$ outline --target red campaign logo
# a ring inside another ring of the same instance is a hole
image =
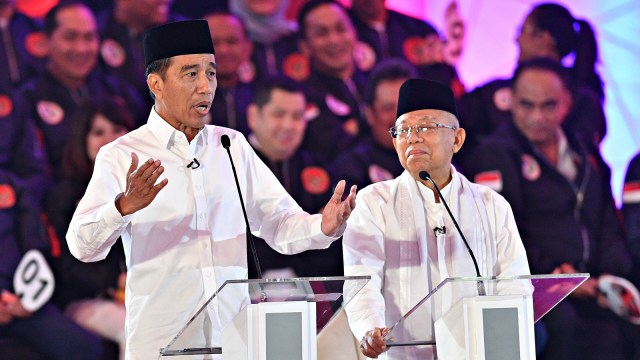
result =
[[[307,57],[300,53],[292,53],[285,57],[283,61],[283,73],[287,76],[297,81],[304,81],[309,77],[310,73],[310,68],[309,61]]]
[[[329,189],[330,177],[326,170],[320,167],[311,166],[304,168],[301,174],[301,178],[304,189],[309,193],[315,195],[321,194],[325,192]]]
[[[11,113],[13,109],[13,104],[11,100],[8,96],[0,94],[0,117],[5,117],[11,114]]]

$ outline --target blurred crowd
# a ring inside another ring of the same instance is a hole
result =
[[[311,0],[173,0],[51,1],[52,8],[40,19],[20,11],[15,0],[0,0],[0,121],[3,125],[0,139],[0,353],[13,358],[108,359],[121,357],[125,337],[123,293],[126,280],[125,253],[116,247],[101,263],[81,263],[71,255],[64,239],[70,219],[90,180],[98,148],[145,123],[153,102],[146,84],[142,36],[146,30],[164,23],[191,18],[207,19],[215,47],[217,86],[209,123],[242,131],[260,157],[304,210],[316,214],[329,199],[338,179],[362,188],[370,184],[395,178],[403,172],[388,129],[394,127],[399,87],[406,79],[420,77],[450,85],[457,99],[460,125],[466,130],[466,143],[453,159],[456,169],[474,181],[499,191],[511,204],[534,274],[589,272],[592,277],[539,326],[540,359],[579,358],[640,359],[640,329],[611,311],[597,281],[601,275],[612,274],[640,284],[640,157],[631,162],[625,182],[622,209],[617,209],[612,198],[609,167],[602,158],[598,147],[606,132],[604,85],[595,67],[598,58],[596,37],[588,21],[575,18],[566,8],[555,4],[539,4],[532,8],[519,29],[512,29],[520,51],[514,78],[496,79],[475,89],[466,89],[455,68],[463,49],[466,26],[454,2],[446,9],[446,30],[387,8],[384,0],[321,1]],[[258,253],[263,271],[280,276],[338,276],[344,274],[341,241],[334,242],[330,248],[285,257],[258,240]],[[13,287],[14,271],[24,252],[38,248],[46,257],[56,278],[56,290],[50,302],[34,313],[23,309]]]

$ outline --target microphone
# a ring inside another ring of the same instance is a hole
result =
[[[258,278],[262,278],[262,275],[260,267],[256,248],[253,236],[250,230],[249,223],[245,207],[243,198],[239,184],[238,178],[232,157],[230,151],[230,145],[231,147],[230,139],[228,135],[225,134],[221,136],[221,141],[222,145],[227,151],[230,160],[239,197],[242,208],[244,218],[246,227],[247,240],[250,246],[253,257],[253,261],[256,268],[256,271]],[[248,260],[248,266],[251,264]]]
[[[199,168],[200,166],[200,164],[196,158],[192,158],[194,159],[187,165],[187,168],[189,168],[193,170]]]
[[[457,222],[455,218],[449,208],[447,204],[438,187],[430,176],[428,172],[423,170],[419,174],[420,179],[431,182],[435,189],[438,195],[455,226],[461,236],[464,243],[473,261],[477,277],[481,277],[477,261],[470,247]],[[478,288],[478,294],[481,296],[487,295],[482,281],[478,280],[477,284]],[[443,225],[442,232],[444,234],[446,230]],[[436,227],[433,231],[440,230],[440,229]]]

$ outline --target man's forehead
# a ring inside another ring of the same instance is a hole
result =
[[[178,55],[171,57],[172,63],[179,66],[183,66],[189,64],[200,65],[204,60],[209,64],[213,64],[215,67],[215,55],[211,54],[184,54],[182,55]]]
[[[455,125],[455,117],[451,114],[447,112],[442,110],[432,109],[424,109],[422,110],[417,110],[406,113],[397,118],[395,124],[398,125],[408,123],[414,123],[437,122],[439,123]]]

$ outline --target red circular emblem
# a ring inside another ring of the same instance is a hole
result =
[[[357,136],[359,133],[359,125],[358,120],[354,118],[350,118],[342,124],[343,130],[347,133],[353,136]]]
[[[320,167],[311,166],[303,169],[301,174],[301,178],[304,189],[309,193],[313,195],[317,195],[326,192],[329,188],[330,178],[326,170]]]
[[[28,52],[34,57],[41,58],[45,57],[48,53],[46,35],[41,31],[36,31],[38,32],[33,32],[27,35],[25,39],[25,47]]]
[[[493,98],[494,104],[499,110],[503,111],[507,111],[511,109],[512,99],[512,93],[510,87],[504,87],[499,89],[494,93]]]
[[[404,54],[408,61],[414,65],[420,65],[424,63],[424,59],[426,55],[426,48],[424,38],[417,36],[406,38],[403,44],[403,50]]]
[[[16,195],[14,189],[10,185],[6,184],[0,184],[0,209],[5,209],[10,208],[14,206],[16,201]]]
[[[283,61],[283,73],[287,76],[297,81],[302,81],[307,79],[310,74],[310,70],[309,59],[301,53],[294,53],[287,55]]]
[[[0,94],[0,117],[5,117],[11,114],[11,113],[13,109],[13,104],[10,98],[6,95]]]

